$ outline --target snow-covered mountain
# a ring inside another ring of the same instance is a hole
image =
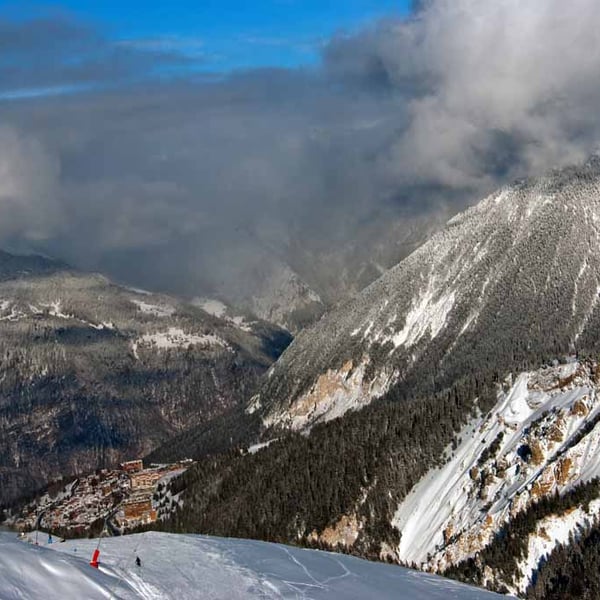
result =
[[[600,500],[598,373],[600,327],[600,160],[595,158],[584,164],[506,187],[450,221],[447,227],[354,299],[332,311],[299,335],[270,370],[260,391],[250,402],[246,412],[263,420],[262,438],[246,453],[203,459],[177,485],[185,504],[174,522],[188,530],[288,541],[339,549],[374,558],[396,561],[521,594],[534,582],[547,554],[598,520]]]
[[[520,374],[514,379],[510,376],[504,383],[496,404],[489,413],[472,419],[459,434],[460,444],[453,451],[449,450],[446,465],[431,470],[399,505],[392,523],[403,533],[397,550],[399,560],[432,572],[440,572],[477,555],[492,543],[502,527],[540,500],[569,492],[600,477],[600,402],[597,363],[574,362]],[[525,537],[525,551],[521,557],[515,557],[517,568],[511,578],[488,565],[487,578],[517,594],[524,594],[544,560],[557,545],[568,543],[570,537],[594,522],[600,513],[600,490],[595,485],[588,498],[589,503],[575,503],[567,507],[558,507],[531,519],[534,525]]]
[[[42,598],[54,600],[119,598],[125,600],[202,598],[206,600],[289,599],[295,598],[361,600],[368,598],[375,600],[446,600],[452,598],[464,600],[484,600],[500,597],[492,593],[427,574],[421,574],[398,567],[373,563],[350,557],[259,542],[198,536],[149,533],[102,540],[100,548],[100,569],[93,569],[88,564],[98,540],[75,540],[43,546],[48,536],[40,534],[41,547],[15,540],[13,534],[0,534],[0,599]],[[135,564],[136,555],[141,558],[141,567]]]
[[[101,275],[82,273],[42,257],[21,257],[0,252],[0,502],[4,502],[60,476],[87,471],[143,455],[173,435],[211,419],[247,398],[262,374],[290,341],[288,333],[272,325],[238,316],[218,316],[174,298],[115,285]]]
[[[532,357],[549,357],[578,348],[595,348],[600,317],[600,159],[593,159],[583,166],[556,171],[543,178],[519,182],[492,195],[473,208],[453,218],[444,229],[354,299],[336,309],[300,335],[271,370],[268,381],[255,400],[250,410],[260,410],[266,425],[302,430],[366,405],[392,388],[404,387],[410,393],[434,391],[452,383],[466,372],[501,370],[525,363]]]

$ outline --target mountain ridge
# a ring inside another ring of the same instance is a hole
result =
[[[263,373],[289,342],[287,332],[263,322],[226,314],[219,317],[171,297],[117,286],[101,275],[84,273],[38,257],[19,258],[4,252],[0,257],[0,312],[0,419],[2,423],[0,442],[0,501],[9,501],[54,478],[109,465],[144,454],[177,433],[219,415],[243,400],[254,388]]]
[[[600,263],[593,257],[583,260],[600,241],[600,160],[595,157],[582,166],[554,171],[547,176],[506,187],[449,221],[447,227],[367,288],[359,296],[329,313],[318,324],[301,333],[272,369],[267,383],[252,405],[264,415],[266,425],[286,424],[298,430],[319,419],[338,416],[346,410],[335,410],[336,396],[353,408],[382,395],[392,385],[402,384],[408,389],[432,391],[451,380],[466,352],[471,362],[503,361],[525,360],[529,348],[513,348],[520,342],[509,337],[519,330],[529,337],[528,345],[558,353],[589,345],[598,324],[597,300],[600,289]],[[428,386],[417,380],[425,362],[440,365]],[[549,304],[542,323],[537,298],[542,289],[558,307]],[[480,340],[483,332],[507,348],[500,354]],[[360,388],[360,399],[353,400],[342,382],[354,377],[354,389]],[[565,271],[563,282],[548,273],[553,260]],[[541,330],[552,329],[556,342],[548,345]],[[506,297],[519,304],[519,311],[506,310]],[[569,308],[570,320],[563,318]]]

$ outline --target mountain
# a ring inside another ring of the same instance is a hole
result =
[[[295,334],[318,320],[326,311],[356,295],[411,252],[443,225],[443,212],[439,210],[425,214],[410,214],[397,207],[391,213],[373,214],[361,219],[351,227],[349,223],[338,223],[331,228],[308,226],[299,230],[294,230],[282,238],[263,242],[259,234],[248,236],[246,251],[248,264],[234,272],[234,277],[222,277],[215,283],[216,291],[236,306],[243,307],[261,318],[285,327]]]
[[[68,269],[67,265],[60,261],[38,255],[16,255],[0,250],[0,280],[12,279],[29,275],[47,275]]]
[[[359,216],[353,213],[342,219],[336,216],[319,223],[302,221],[273,224],[269,227],[248,226],[236,228],[234,237],[218,229],[158,246],[149,254],[142,250],[119,251],[104,257],[94,268],[138,287],[168,291],[182,298],[209,297],[254,314],[258,318],[280,325],[294,334],[315,322],[330,308],[352,297],[409,254],[444,224],[450,211],[423,205],[423,210],[402,208],[405,202],[390,200],[386,209],[374,209]],[[141,267],[132,273],[132,263]]]
[[[537,577],[545,569],[545,556],[573,543],[581,530],[593,537],[600,507],[598,448],[600,426],[598,348],[600,321],[600,160],[593,158],[584,165],[563,169],[504,188],[450,221],[445,229],[352,300],[328,313],[314,326],[300,333],[271,369],[247,409],[247,439],[257,441],[241,452],[211,452],[207,434],[197,446],[199,463],[172,485],[185,501],[167,526],[178,531],[195,531],[300,543],[413,565],[422,569],[447,573],[473,583],[534,597]],[[546,570],[543,581],[552,581],[553,573]]]
[[[39,534],[43,548],[15,540],[12,535],[0,533],[0,577],[3,583],[0,597],[4,600],[42,597],[52,600],[119,598],[124,600],[146,598],[164,599],[201,597],[208,599],[279,599],[308,597],[316,599],[380,600],[393,598],[397,600],[425,598],[434,600],[458,597],[467,600],[486,600],[500,597],[494,594],[438,577],[415,573],[399,567],[371,563],[354,558],[253,541],[150,533],[101,540],[100,549],[100,569],[93,569],[87,564],[99,540],[78,540],[46,545],[47,535]],[[135,556],[141,557],[141,567],[135,564]]]
[[[315,291],[287,264],[264,252],[251,268],[236,273],[235,284],[220,292],[233,306],[238,306],[261,319],[285,328],[290,332],[295,333],[318,319],[325,311],[327,305]]]
[[[433,572],[468,573],[467,580],[521,596],[527,594],[548,554],[597,520],[600,512],[600,372],[597,362],[571,362],[521,374],[504,382],[496,404],[488,414],[472,420],[459,434],[460,444],[448,454],[446,464],[429,472],[399,505],[392,523],[402,534],[398,550],[399,561]],[[514,541],[513,548],[508,548],[504,535]]]
[[[143,455],[175,434],[220,415],[246,398],[255,388],[260,377],[290,341],[287,332],[263,322],[225,312],[219,316],[173,298],[117,286],[101,275],[81,273],[43,257],[21,257],[0,253],[0,502],[6,502],[55,478],[92,469]]]
[[[600,227],[600,160],[593,159],[583,166],[557,171],[539,179],[524,181],[498,191],[473,208],[453,218],[444,229],[353,300],[331,312],[314,327],[300,334],[269,374],[268,382],[255,399],[254,407],[262,414],[266,425],[301,430],[344,414],[347,410],[364,406],[390,389],[428,393],[444,388],[465,374],[504,370],[579,349],[595,349],[600,320]]]

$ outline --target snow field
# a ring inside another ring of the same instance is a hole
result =
[[[18,540],[10,533],[0,533],[0,600],[42,599],[49,600],[144,599],[148,600],[171,599],[236,600],[267,599],[362,600],[366,599],[425,600],[481,600],[500,596],[431,575],[412,571],[399,567],[365,561],[352,557],[254,541],[214,538],[196,535],[180,535],[151,532],[122,537],[102,539],[99,570],[95,570],[87,564],[98,540],[74,540],[39,548]],[[136,555],[143,561],[140,568],[135,563]],[[40,534],[39,540],[46,543],[47,537]]]

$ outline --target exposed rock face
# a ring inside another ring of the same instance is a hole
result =
[[[172,435],[211,419],[248,397],[259,378],[289,342],[288,333],[264,323],[226,315],[219,317],[166,296],[148,294],[116,286],[102,276],[77,273],[41,257],[17,257],[4,253],[0,255],[0,502],[9,500],[50,479],[75,472],[82,472],[146,453]]]
[[[541,498],[566,491],[600,476],[600,396],[595,378],[597,364],[575,362],[519,375],[514,384],[499,394],[498,402],[491,412],[471,423],[460,435],[464,440],[443,468],[431,471],[413,490],[397,509],[393,524],[403,533],[397,555],[401,561],[416,564],[427,571],[440,572],[478,553],[490,543],[502,526]],[[573,512],[544,519],[532,536],[530,554],[524,558],[529,570],[515,587],[516,592],[524,591],[544,554],[536,552],[535,538],[547,548],[551,547],[547,532],[566,519],[571,523],[570,530],[577,526]],[[580,509],[578,524],[590,518],[589,510]]]
[[[267,322],[274,323],[294,333],[316,321],[326,310],[328,303],[288,265],[265,253],[258,265],[246,272],[239,274],[239,280],[234,287],[224,290],[223,296],[236,306],[241,307]]]
[[[358,409],[369,403],[372,398],[382,395],[388,388],[393,378],[384,371],[376,378],[371,380],[365,375],[370,359],[366,357],[364,363],[354,369],[352,360],[347,361],[339,370],[329,370],[324,374],[320,375],[313,387],[300,397],[283,415],[275,414],[267,417],[263,422],[267,427],[282,425],[288,425],[291,430],[300,430],[309,428],[311,424],[322,418],[328,420],[341,416],[349,409]]]
[[[594,158],[584,166],[557,171],[541,179],[522,182],[495,193],[475,207],[450,220],[446,228],[351,301],[329,313],[314,326],[302,332],[276,364],[253,406],[260,407],[266,424],[302,429],[373,401],[393,385],[403,386],[412,393],[433,391],[463,376],[466,367],[470,372],[510,369],[534,356],[555,356],[572,348],[596,348],[600,321],[600,161]],[[353,391],[323,393],[314,404],[323,376],[330,380],[352,380],[360,402],[347,402]],[[309,401],[313,405],[310,419],[294,408]],[[365,372],[359,377],[353,372],[364,367]],[[345,372],[350,360],[354,370]]]
[[[358,538],[362,525],[358,520],[357,515],[343,515],[335,525],[328,527],[319,535],[315,530],[308,539],[313,542],[319,541],[332,548],[340,547],[343,548],[351,548]]]

